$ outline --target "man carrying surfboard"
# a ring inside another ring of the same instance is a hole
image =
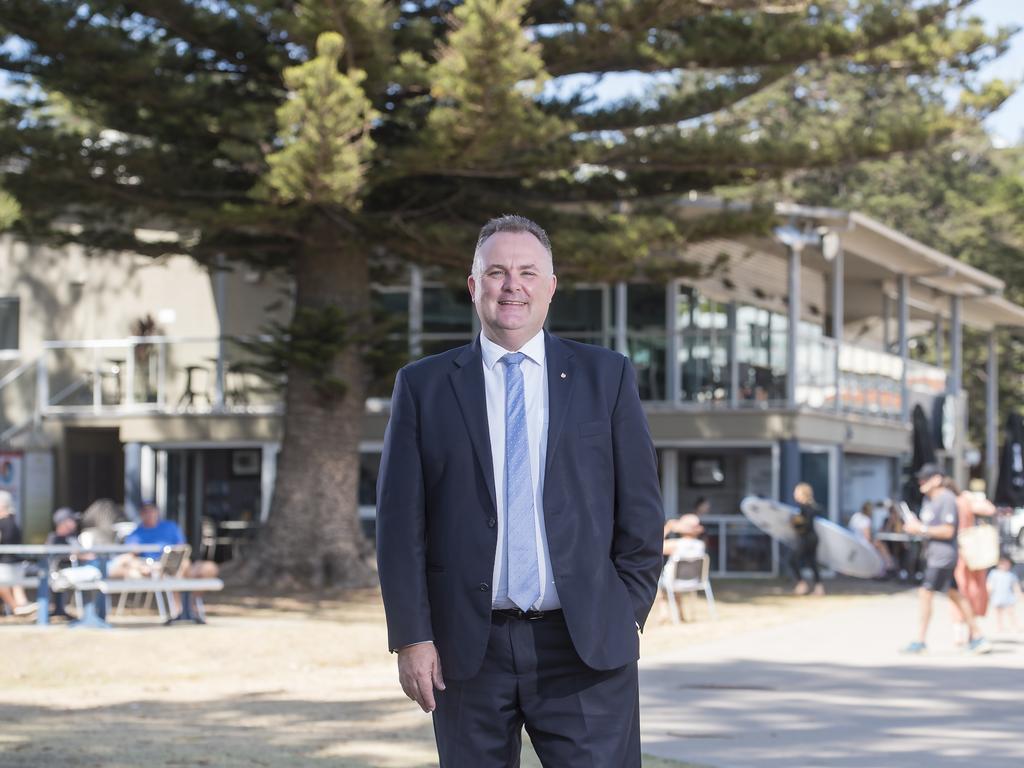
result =
[[[919,518],[908,512],[904,520],[904,532],[922,536],[927,542],[925,575],[919,591],[919,630],[917,639],[902,649],[905,654],[920,654],[926,650],[926,637],[931,617],[934,594],[944,592],[963,614],[970,629],[969,651],[978,654],[991,652],[991,646],[980,633],[970,606],[957,589],[953,574],[957,563],[958,554],[956,537],[958,522],[956,499],[953,493],[943,486],[943,473],[937,464],[927,463],[918,470],[916,478],[924,499]]]

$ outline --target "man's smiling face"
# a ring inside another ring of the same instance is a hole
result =
[[[556,285],[550,255],[537,238],[526,232],[513,233],[499,232],[487,239],[480,251],[482,266],[481,273],[470,275],[468,282],[470,293],[476,306],[483,331],[489,339],[512,351],[517,350],[543,328]]]

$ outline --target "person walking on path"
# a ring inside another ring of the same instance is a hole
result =
[[[521,216],[505,216],[489,221],[480,232],[468,285],[482,329],[473,343],[408,365],[397,374],[378,480],[377,537],[379,574],[388,628],[388,647],[398,655],[399,680],[406,694],[432,715],[441,768],[482,768],[518,765],[524,725],[544,766],[640,768],[638,670],[639,634],[654,602],[661,565],[663,514],[655,453],[629,359],[611,350],[560,339],[542,330],[556,286],[550,243],[542,227]]]
[[[959,592],[965,597],[971,608],[976,620],[984,618],[988,609],[989,597],[986,579],[988,569],[972,570],[968,567],[966,559],[959,556],[953,575]],[[956,495],[958,519],[958,533],[976,526],[976,516],[992,517],[996,514],[995,506],[988,500],[969,491],[960,491],[950,477],[944,480],[945,487]],[[968,643],[968,630],[966,618],[959,608],[953,603],[954,639],[959,646]]]
[[[817,558],[818,537],[814,528],[814,518],[822,513],[814,498],[812,487],[807,483],[801,482],[794,487],[793,496],[799,507],[799,512],[791,517],[791,522],[798,537],[797,546],[792,550],[788,563],[796,582],[793,594],[806,595],[811,589],[803,575],[803,569],[808,569],[812,572],[814,581],[813,589],[814,595],[825,595],[824,586],[821,582]]]
[[[1004,555],[1000,559],[998,565],[988,573],[987,586],[990,596],[991,604],[995,612],[998,631],[1003,632],[1004,626],[1015,632],[1017,631],[1016,612],[1016,605],[1022,591],[1019,577],[1013,572],[1013,564],[1009,557]]]
[[[909,654],[920,654],[926,650],[926,638],[932,614],[934,594],[943,591],[964,616],[969,629],[968,649],[974,653],[989,653],[992,646],[981,636],[970,605],[957,589],[954,574],[958,558],[957,543],[958,514],[956,496],[943,485],[944,476],[937,464],[927,463],[915,474],[924,500],[919,518],[912,516],[903,523],[906,533],[923,536],[927,541],[925,576],[919,591],[919,621],[917,638],[902,650]]]

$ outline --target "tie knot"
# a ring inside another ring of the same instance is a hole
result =
[[[505,363],[507,367],[518,367],[525,358],[525,354],[521,352],[517,352],[513,353],[506,353],[500,360]]]

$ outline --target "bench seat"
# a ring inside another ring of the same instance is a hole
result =
[[[40,581],[39,577],[30,577],[24,576],[13,579],[0,579],[0,587],[20,587],[30,589],[38,589]]]
[[[223,589],[224,583],[220,578],[161,578],[157,579],[147,578],[145,579],[106,579],[93,582],[87,582],[76,584],[74,588],[80,590],[97,590],[104,594],[111,594],[145,592],[198,592],[219,591]]]

